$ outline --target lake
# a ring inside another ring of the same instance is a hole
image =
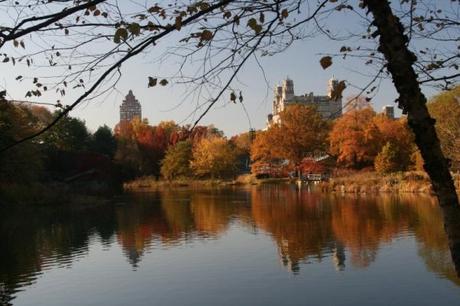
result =
[[[92,208],[1,208],[0,221],[0,304],[6,305],[248,305],[460,305],[460,279],[456,277],[443,227],[441,213],[434,198],[419,195],[397,196],[360,196],[317,193],[287,185],[267,185],[213,190],[188,190],[174,189],[142,194],[128,195],[118,198],[111,205],[99,205]]]

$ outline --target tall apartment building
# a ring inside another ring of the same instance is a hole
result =
[[[384,115],[390,119],[395,119],[395,115],[394,106],[390,105],[387,105],[383,107],[382,112]]]
[[[120,122],[125,121],[130,121],[134,118],[137,117],[141,119],[142,117],[141,105],[137,99],[135,97],[132,91],[133,90],[129,90],[128,94],[125,98],[120,106]]]
[[[332,99],[332,94],[338,85],[338,82],[334,77],[328,81],[328,94],[324,96],[315,95],[311,92],[297,97],[294,92],[294,82],[288,78],[282,82],[282,86],[276,86],[274,93],[274,98],[272,108],[272,113],[268,115],[268,125],[275,123],[279,123],[280,119],[279,115],[287,106],[295,104],[300,104],[308,106],[315,106],[323,118],[335,118],[342,115],[342,97],[336,99]]]

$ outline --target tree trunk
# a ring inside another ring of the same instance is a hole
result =
[[[377,29],[374,35],[379,35],[379,51],[384,55],[387,62],[387,67],[399,96],[398,102],[399,106],[408,116],[408,123],[415,136],[415,141],[424,160],[424,168],[430,177],[434,191],[437,197],[443,213],[445,229],[447,233],[452,257],[458,274],[460,277],[460,208],[453,180],[449,170],[449,162],[442,153],[439,140],[436,133],[434,124],[435,120],[430,116],[426,106],[426,98],[421,91],[416,74],[412,66],[417,58],[408,48],[408,39],[404,32],[404,28],[400,21],[393,13],[388,0],[363,0],[364,4],[374,16],[373,24]]]

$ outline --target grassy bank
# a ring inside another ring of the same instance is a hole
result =
[[[344,176],[331,178],[330,180],[319,184],[320,190],[324,192],[361,193],[419,193],[432,194],[432,189],[430,181],[425,172],[404,172],[383,176],[373,172],[357,172]],[[281,178],[259,179],[252,175],[247,174],[239,176],[235,179],[209,179],[203,180],[189,178],[179,179],[170,181],[162,180],[158,180],[153,177],[142,177],[126,183],[123,186],[126,191],[141,192],[147,192],[163,188],[181,188],[181,187],[194,189],[226,187],[227,186],[294,183],[289,178]],[[455,174],[454,177],[457,190],[460,191],[460,174]]]
[[[425,172],[406,172],[396,173],[384,176],[378,174],[374,172],[363,172],[340,177],[331,178],[328,182],[322,182],[320,185],[322,191],[327,192],[358,193],[429,193],[429,194],[433,193],[432,187],[429,178]],[[460,174],[454,174],[454,178],[457,191],[460,191]]]
[[[183,187],[194,188],[209,188],[230,186],[243,185],[254,185],[267,184],[284,183],[289,182],[289,179],[283,178],[257,179],[255,176],[248,174],[244,175],[241,175],[234,179],[200,179],[186,178],[169,181],[165,180],[158,180],[155,178],[150,176],[138,178],[132,181],[126,182],[123,186],[126,191],[146,191],[155,190],[159,188]]]

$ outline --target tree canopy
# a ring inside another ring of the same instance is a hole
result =
[[[220,178],[233,175],[236,169],[236,153],[234,149],[227,141],[227,140],[221,137],[212,137],[210,138],[203,138],[195,147],[193,151],[193,157],[191,163],[191,167],[197,176],[202,177]]]
[[[442,149],[447,158],[451,160],[452,168],[456,170],[460,169],[460,86],[458,86],[453,89],[442,93],[430,100],[428,106],[430,113],[436,120],[436,130],[440,140]]]
[[[174,179],[180,177],[186,177],[191,176],[191,169],[190,164],[192,156],[192,145],[190,141],[181,141],[176,144],[168,149],[166,153],[164,158],[161,163],[161,173],[163,177],[169,180]]]

